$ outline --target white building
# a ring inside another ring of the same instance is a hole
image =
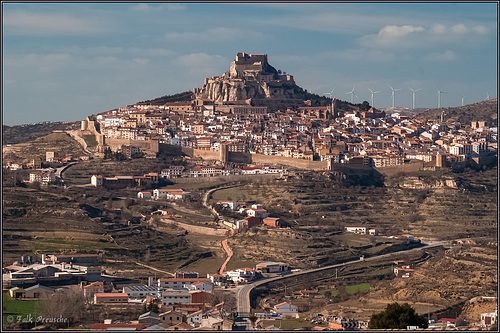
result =
[[[495,312],[487,313],[482,313],[481,316],[481,326],[485,327],[489,327],[493,325],[497,324],[498,320],[498,310],[493,311]]]
[[[191,290],[195,291],[199,291],[212,292],[213,288],[213,283],[211,282],[196,282],[191,284],[190,289]]]
[[[191,295],[188,290],[182,290],[166,289],[162,291],[162,297],[161,301],[163,306],[167,306],[175,304],[187,304],[191,303]]]
[[[294,318],[298,318],[298,307],[286,302],[284,302],[279,304],[275,305],[272,311],[276,313],[280,314],[286,317],[288,316]]]
[[[161,288],[165,288],[177,290],[183,290],[181,289],[189,290],[191,289],[191,285],[198,282],[202,282],[211,283],[210,279],[204,278],[171,278],[165,279],[163,278],[158,280],[158,286]]]
[[[242,269],[238,269],[226,272],[227,278],[227,279],[232,281],[236,283],[245,283],[255,279],[255,272],[253,269],[249,268],[240,268]]]
[[[138,192],[137,196],[139,197],[137,198],[144,199],[148,199],[152,198],[152,193],[150,192]]]
[[[198,311],[193,313],[186,316],[186,322],[190,325],[195,327],[199,327],[201,325],[202,321],[202,314],[203,314],[202,310],[200,310]]]
[[[91,178],[91,184],[94,186],[98,187],[103,186],[103,180],[104,180],[103,176],[99,175],[93,175]]]
[[[368,231],[368,227],[366,226],[346,226],[345,229],[346,232],[353,232],[353,233],[366,235]]]
[[[289,266],[285,263],[281,262],[264,262],[256,265],[256,270],[257,272],[268,273],[276,273],[280,272],[287,271],[289,270]]]
[[[126,286],[128,287],[123,287],[123,291],[122,292],[127,294],[130,300],[131,299],[139,299],[146,298],[146,296],[156,297],[160,297],[161,293],[158,287],[150,286]]]

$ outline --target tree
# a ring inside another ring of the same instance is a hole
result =
[[[247,318],[251,321],[253,327],[255,327],[255,322],[256,322],[258,318],[254,315],[251,316]]]
[[[360,110],[363,111],[368,111],[370,108],[369,102],[365,101],[364,100],[360,107]]]
[[[53,295],[42,298],[40,302],[42,317],[50,319],[50,318],[61,319],[59,320],[49,321],[43,323],[53,329],[64,327],[72,326],[78,323],[85,318],[85,300],[82,292],[78,286],[70,286],[70,287],[62,290],[56,291]]]
[[[409,326],[417,326],[420,328],[427,328],[428,324],[425,317],[417,315],[412,307],[407,303],[401,305],[396,302],[387,305],[385,311],[378,313],[372,315],[370,322],[370,328],[375,329],[405,329]]]

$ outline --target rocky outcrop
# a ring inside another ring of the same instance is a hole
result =
[[[236,58],[230,65],[230,70],[220,76],[210,78],[206,78],[202,88],[195,88],[194,91],[196,98],[205,98],[214,100],[216,103],[221,104],[225,102],[242,102],[248,104],[250,100],[274,99],[278,100],[295,99],[306,99],[306,92],[295,84],[293,77],[276,69],[268,63],[266,54],[255,54],[237,53]]]

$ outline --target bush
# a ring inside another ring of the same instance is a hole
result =
[[[420,328],[427,328],[428,325],[425,317],[417,315],[412,307],[407,303],[401,305],[397,303],[388,304],[385,311],[372,315],[370,322],[370,328],[375,329],[405,329],[409,326],[417,326]]]

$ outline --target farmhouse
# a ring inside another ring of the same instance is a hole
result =
[[[346,226],[345,229],[346,232],[350,232],[358,234],[366,235],[368,232],[369,227],[365,225],[353,225],[349,226]]]
[[[279,304],[275,305],[272,311],[275,313],[283,315],[285,318],[289,317],[294,318],[298,318],[298,307],[286,302],[284,302]]]
[[[289,266],[285,263],[281,262],[264,262],[256,265],[256,270],[257,272],[266,273],[275,273],[279,272],[288,271],[289,270]]]

